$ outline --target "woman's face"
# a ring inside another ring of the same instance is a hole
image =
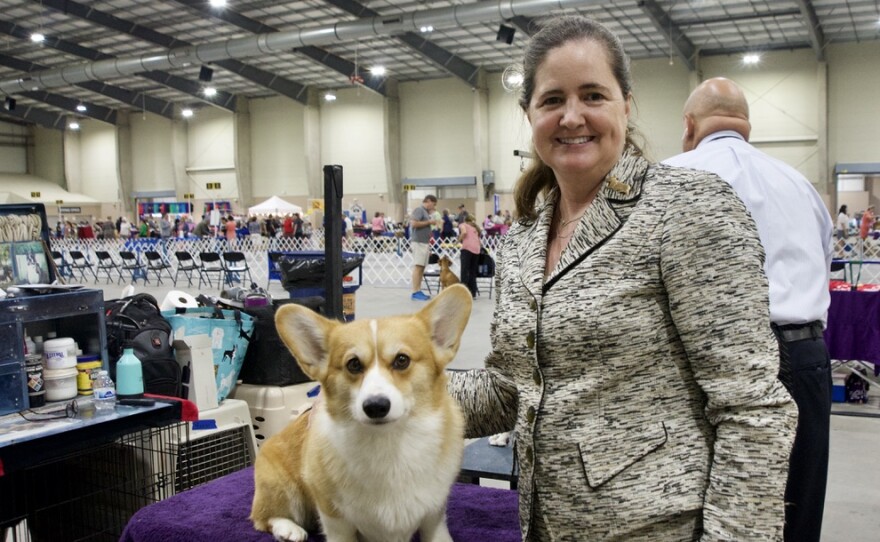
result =
[[[629,96],[623,96],[622,91],[612,72],[605,49],[599,42],[586,39],[571,41],[550,51],[536,70],[534,90],[527,112],[535,148],[539,156],[554,172],[560,183],[599,183],[621,156],[625,141],[630,105]]]

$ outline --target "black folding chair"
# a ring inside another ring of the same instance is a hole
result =
[[[174,278],[171,274],[171,266],[158,251],[145,251],[144,254],[146,260],[148,272],[152,272],[156,274],[157,284],[163,284],[162,277],[163,271],[174,282]]]
[[[423,281],[429,295],[434,295],[432,288],[432,284],[434,284],[438,293],[441,289],[440,280],[440,271],[439,264],[440,256],[436,253],[432,251],[429,256],[428,265],[424,267],[423,276]]]
[[[192,278],[194,272],[198,272],[200,280],[199,286],[201,285],[202,273],[202,267],[188,251],[176,251],[175,256],[177,260],[177,266],[173,280],[176,288],[177,280],[180,272],[184,272],[185,276],[188,280],[188,286],[192,287]]]
[[[52,250],[51,255],[53,260],[59,277],[63,278],[73,278],[74,275],[69,262],[64,257],[62,252]]]
[[[106,273],[107,279],[107,284],[109,284],[112,278],[112,273],[115,272],[118,277],[122,275],[118,265],[111,255],[109,251],[99,251],[95,250],[96,264],[95,272],[97,281],[98,276],[102,271]]]
[[[222,286],[222,282],[225,271],[220,255],[215,252],[199,252],[199,259],[201,263],[201,272],[199,282],[199,288],[202,284],[202,275],[212,288],[213,284],[210,278],[210,274],[215,273],[217,274],[218,286]]]
[[[91,263],[82,251],[74,250],[69,250],[68,252],[70,259],[70,269],[71,267],[75,279],[75,273],[79,271],[80,282],[85,282],[85,272],[87,271],[93,275],[93,276],[97,284],[97,275],[94,270]]]
[[[246,258],[243,252],[233,251],[223,252],[222,256],[224,271],[224,283],[230,285],[237,281],[241,283],[244,287],[249,287],[253,281]],[[248,280],[245,284],[244,277],[246,275]]]
[[[149,282],[146,270],[137,253],[132,251],[121,251],[119,252],[121,263],[120,269],[131,273],[131,280],[133,284],[139,279],[144,279],[144,286]],[[121,272],[119,282],[121,282],[125,278]]]
[[[495,279],[494,281],[495,271],[495,261],[485,248],[481,248],[480,254],[478,258],[477,277],[477,284],[479,285],[481,279],[488,283],[489,297],[491,300]]]

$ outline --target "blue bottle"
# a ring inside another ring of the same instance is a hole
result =
[[[139,358],[136,357],[131,347],[125,347],[123,354],[118,361],[116,367],[116,390],[118,399],[139,398],[143,396],[144,390],[142,364]]]

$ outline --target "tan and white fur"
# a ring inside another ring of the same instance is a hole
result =
[[[460,282],[459,277],[451,270],[452,261],[448,256],[444,255],[439,261],[440,268],[441,268],[439,277],[441,289],[444,289],[455,284],[459,284]]]
[[[445,518],[448,494],[459,472],[463,448],[463,418],[457,404],[446,392],[445,366],[454,358],[471,310],[471,294],[463,285],[447,288],[415,315],[359,320],[346,324],[324,318],[309,309],[293,304],[280,308],[275,316],[279,334],[305,373],[322,384],[317,405],[264,443],[255,464],[255,494],[250,516],[256,529],[272,533],[277,540],[306,541],[308,532],[322,528],[328,542],[409,542],[417,530],[423,542],[451,542]]]

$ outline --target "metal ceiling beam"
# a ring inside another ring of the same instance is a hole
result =
[[[63,130],[66,128],[66,118],[65,116],[43,110],[32,106],[20,104],[13,110],[0,109],[0,113],[22,120],[48,128]]]
[[[266,34],[280,32],[276,28],[236,12],[229,8],[219,9],[212,8],[202,0],[174,0],[179,3],[196,10],[205,15],[216,18],[256,34]],[[356,68],[355,64],[324,49],[312,46],[305,46],[292,51],[302,54],[348,78],[354,74]],[[384,96],[386,95],[386,77],[366,77],[363,82],[364,86]]]
[[[21,95],[36,101],[40,101],[45,103],[71,112],[76,116],[92,118],[104,122],[115,125],[117,124],[117,114],[115,110],[109,108],[45,91],[22,92]],[[76,110],[79,105],[85,106],[87,110],[83,111]]]
[[[801,14],[800,10],[796,9],[782,9],[772,10],[773,9],[754,13],[732,14],[721,15],[712,17],[704,17],[688,19],[679,19],[677,23],[680,28],[693,26],[732,22],[759,19],[792,16]]]
[[[406,32],[394,37],[426,58],[473,87],[477,87],[480,68],[472,64],[463,58],[437,45],[425,38],[425,35],[413,32]],[[380,17],[379,13],[354,0],[323,0],[327,3],[348,12],[362,19]]]
[[[141,109],[173,120],[173,104],[160,99],[151,97],[139,92],[135,92],[108,84],[92,81],[88,81],[74,85],[81,88],[107,97],[125,104],[134,106]],[[46,71],[47,67],[28,61],[6,55],[0,54],[0,64],[24,72]]]
[[[71,0],[41,0],[43,5],[88,21],[170,49],[181,47],[190,47],[191,43],[137,24]],[[304,85],[275,74],[233,59],[214,61],[215,64],[252,82],[305,104],[307,100],[307,90]]]
[[[809,33],[811,45],[816,54],[817,60],[821,61],[825,61],[825,48],[826,46],[824,34],[814,8],[810,0],[795,0],[803,19]]]
[[[530,16],[546,15],[549,11],[603,4],[602,0],[492,0],[385,16],[338,22],[330,25],[302,30],[298,29],[226,40],[173,49],[162,54],[145,54],[140,56],[108,59],[35,73],[26,82],[19,79],[0,81],[0,92],[12,93],[27,90],[64,86],[89,80],[100,80],[137,74],[145,71],[170,69],[213,62],[224,59],[253,57],[308,46],[318,46],[380,36],[390,36],[417,30],[422,26],[429,25],[439,29],[471,24],[482,24],[507,20],[518,15]]]
[[[202,87],[199,83],[158,70],[141,69],[126,75],[137,75],[193,96],[200,100],[234,112],[235,108],[235,97],[231,94],[219,91],[212,100],[202,95]],[[117,57],[71,42],[47,35],[41,45],[45,47],[49,47],[69,54],[94,61],[107,61],[113,63],[117,62]],[[31,30],[9,21],[0,20],[0,31],[14,37],[24,40],[30,40]],[[65,86],[97,78],[90,78],[70,80],[61,73],[65,70],[62,67],[59,71],[59,83],[51,86]],[[16,92],[35,90],[42,88],[51,88],[47,85],[40,85],[35,82],[24,81]],[[34,90],[33,86],[39,87]]]
[[[695,58],[697,54],[696,48],[693,44],[677,26],[672,21],[670,17],[655,0],[639,0],[638,5],[650,19],[657,30],[664,38],[669,45],[678,55],[683,60],[689,71],[695,71]]]

